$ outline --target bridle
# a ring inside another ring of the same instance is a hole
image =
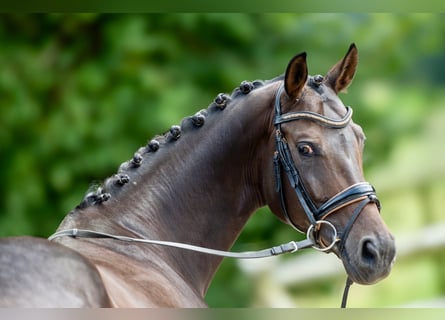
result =
[[[346,106],[346,115],[341,119],[332,119],[322,115],[308,111],[292,112],[281,114],[281,97],[285,87],[282,83],[275,96],[275,121],[274,119],[276,148],[273,159],[276,179],[276,190],[280,195],[280,204],[283,215],[287,222],[297,230],[302,232],[292,220],[287,210],[282,181],[282,169],[284,169],[291,187],[293,188],[310,224],[310,228],[317,230],[324,224],[329,225],[335,232],[335,227],[330,223],[326,223],[325,218],[331,214],[336,212],[345,207],[359,202],[342,233],[327,246],[318,248],[319,250],[328,251],[338,242],[340,242],[340,252],[343,252],[344,244],[353,224],[365,206],[369,203],[375,203],[380,211],[380,203],[376,195],[374,187],[366,182],[361,182],[351,185],[335,195],[318,207],[315,204],[304,185],[300,173],[296,167],[290,149],[289,145],[281,130],[281,125],[290,121],[305,120],[313,121],[322,126],[332,129],[340,129],[345,127],[350,123],[352,116],[352,109]]]
[[[128,242],[133,242],[152,245],[158,245],[178,248],[217,256],[244,259],[251,259],[275,256],[287,253],[293,253],[302,249],[311,247],[321,251],[329,251],[340,241],[340,252],[342,252],[346,238],[354,222],[364,207],[369,203],[376,203],[380,211],[380,204],[373,187],[368,182],[363,182],[352,185],[334,196],[317,208],[304,186],[299,173],[292,158],[289,146],[281,130],[281,124],[292,121],[301,120],[310,120],[328,128],[337,129],[343,128],[349,124],[352,116],[352,109],[347,107],[346,115],[340,120],[331,119],[322,115],[308,111],[281,113],[281,104],[280,100],[284,89],[282,84],[275,95],[275,119],[274,123],[276,130],[276,151],[273,158],[276,178],[276,189],[280,194],[281,207],[285,218],[291,226],[301,232],[290,217],[286,208],[285,197],[282,184],[281,173],[282,167],[287,174],[289,182],[294,189],[310,223],[306,233],[307,240],[293,241],[277,246],[257,251],[239,252],[230,252],[176,242],[128,237],[90,230],[78,229],[70,229],[58,231],[49,237],[49,241],[61,237],[86,238],[105,238]],[[345,207],[359,202],[342,233],[338,234],[334,225],[325,219],[329,215]],[[317,234],[322,225],[329,226],[333,232],[332,242],[326,246],[319,241]],[[345,307],[349,288],[353,281],[347,278],[341,306]]]
[[[276,150],[273,158],[276,181],[276,190],[280,196],[280,202],[281,210],[286,221],[297,230],[301,231],[291,218],[286,207],[285,195],[282,182],[282,169],[284,169],[291,187],[293,188],[310,224],[308,230],[314,230],[313,234],[315,238],[313,247],[321,251],[330,251],[338,242],[340,254],[342,254],[345,246],[346,240],[351,230],[354,223],[366,205],[370,203],[375,203],[379,211],[381,207],[373,186],[367,182],[361,182],[351,185],[335,195],[318,207],[315,204],[304,185],[300,173],[296,167],[290,149],[289,145],[281,129],[281,125],[288,122],[300,120],[308,120],[330,129],[341,129],[346,127],[350,123],[352,116],[352,109],[346,106],[346,113],[342,119],[334,119],[309,111],[291,112],[282,114],[281,109],[281,97],[284,90],[284,84],[281,84],[277,91],[275,98],[275,121],[274,119],[275,132]],[[333,213],[338,212],[340,209],[356,203],[358,203],[342,232],[337,232],[336,227],[331,223],[324,219]],[[333,231],[333,238],[330,244],[324,245],[317,237],[317,233],[322,225],[328,225]],[[351,279],[347,276],[341,307],[345,308],[349,288],[353,283]],[[321,84],[312,78],[310,79],[318,89]]]

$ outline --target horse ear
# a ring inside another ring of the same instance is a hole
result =
[[[330,71],[327,73],[325,82],[329,86],[337,93],[346,91],[347,88],[351,83],[355,73],[358,62],[358,52],[356,47],[354,43],[352,43],[345,57],[332,67]]]
[[[302,90],[306,82],[308,75],[307,65],[306,60],[306,52],[304,52],[299,54],[292,58],[287,67],[285,75],[285,90],[287,94],[290,98],[294,100],[299,98]]]

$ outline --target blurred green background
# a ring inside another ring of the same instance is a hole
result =
[[[359,69],[347,95],[341,95],[344,103],[354,108],[354,120],[362,126],[368,138],[365,153],[365,172],[368,180],[375,185],[383,204],[382,216],[396,236],[402,252],[389,278],[371,287],[352,286],[349,305],[357,306],[445,305],[445,245],[436,245],[444,229],[424,229],[434,225],[443,226],[445,218],[442,208],[445,197],[445,16],[441,14],[186,14],[110,15],[86,14],[71,15],[49,14],[45,15],[0,15],[0,236],[24,235],[50,236],[66,213],[79,203],[90,184],[108,177],[147,140],[209,104],[218,92],[229,92],[243,80],[270,79],[284,72],[288,62],[296,53],[307,51],[310,74],[323,74],[345,54],[350,43],[355,41],[360,53]],[[277,265],[310,258],[312,254],[302,254],[258,268],[263,271],[251,272],[236,261],[225,259],[208,293],[207,302],[217,307],[271,306],[334,307],[339,306],[344,275],[338,273],[307,283],[273,283],[270,271]],[[233,250],[240,250],[264,247],[295,239],[295,231],[278,222],[266,209],[261,209],[248,224]],[[409,251],[420,243],[432,243],[421,250]]]

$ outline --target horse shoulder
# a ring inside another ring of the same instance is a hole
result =
[[[1,290],[0,301],[0,307],[109,307],[110,302],[97,269],[86,259],[78,253],[59,244],[51,242],[45,239],[29,237],[13,237],[0,239],[0,286]]]
[[[143,261],[129,257],[122,252],[110,250],[105,247],[98,248],[95,244],[77,242],[75,245],[71,240],[69,245],[72,245],[74,250],[81,252],[86,257],[95,265],[100,274],[108,294],[113,307],[207,307],[202,295],[191,288],[187,281],[180,275],[165,261],[155,254],[152,255],[152,259],[148,261]]]

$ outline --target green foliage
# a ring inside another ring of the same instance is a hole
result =
[[[269,79],[283,73],[290,58],[302,51],[307,51],[310,74],[324,73],[343,56],[351,42],[356,42],[360,53],[359,69],[349,94],[341,96],[344,102],[354,107],[354,120],[363,126],[368,138],[364,169],[378,170],[389,159],[392,149],[401,141],[417,134],[433,108],[439,108],[443,97],[445,54],[445,20],[443,15],[414,14],[410,15],[380,14],[264,14],[258,15],[234,14],[99,15],[93,14],[65,15],[51,14],[47,15],[2,15],[0,19],[0,185],[0,236],[27,234],[46,236],[52,233],[66,213],[79,203],[89,184],[111,175],[137,148],[154,135],[162,132],[181,119],[208,105],[218,92],[229,92],[243,80]],[[229,262],[220,271],[209,295],[210,305],[245,306],[249,301],[249,291],[252,285],[237,273],[235,263]],[[294,238],[294,234],[264,210],[250,222],[235,248],[239,249],[240,243],[271,245]],[[430,97],[437,102],[429,105]]]

